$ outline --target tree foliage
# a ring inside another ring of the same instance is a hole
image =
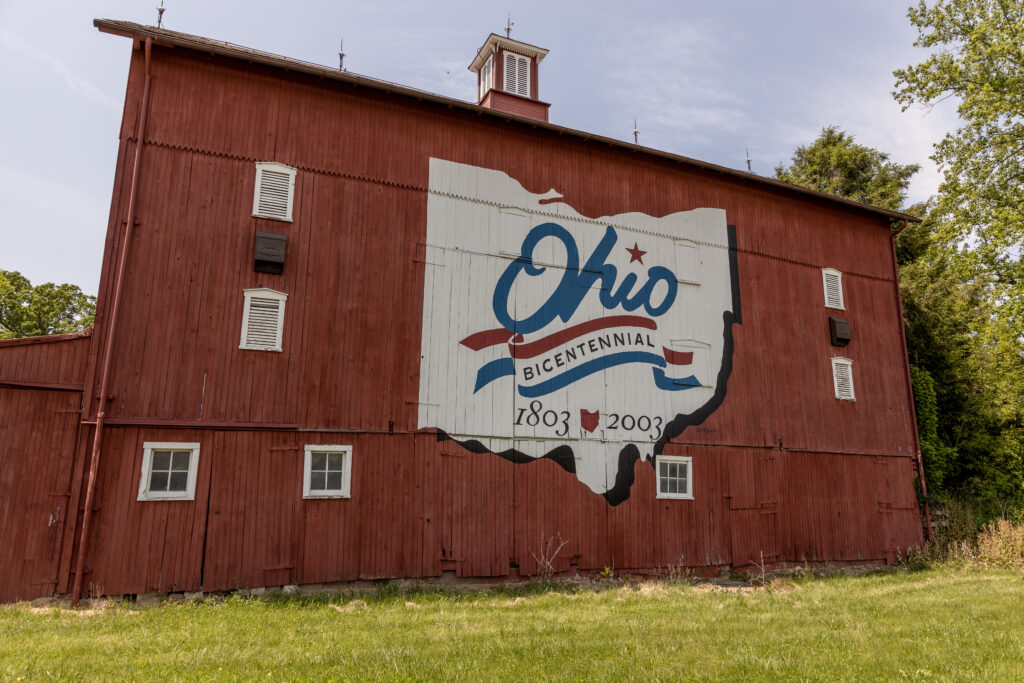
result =
[[[902,165],[890,162],[888,155],[872,148],[856,144],[853,136],[832,125],[823,129],[817,139],[811,145],[798,147],[792,157],[792,164],[787,167],[780,164],[774,171],[777,179],[884,208],[899,209],[904,203],[910,179],[920,168],[917,164]]]
[[[904,276],[904,286],[925,297],[937,289],[957,290],[950,280],[960,284],[960,319],[965,328],[953,334],[961,359],[961,382],[951,384],[935,376],[937,399],[942,403],[942,392],[958,392],[968,409],[960,415],[955,439],[960,461],[971,465],[956,478],[961,485],[981,494],[1021,492],[1024,455],[1024,269],[1021,258],[1024,251],[1024,55],[1024,3],[1019,0],[937,0],[931,5],[921,0],[907,14],[918,35],[915,45],[931,51],[923,62],[896,71],[895,97],[905,108],[917,103],[929,107],[949,98],[955,101],[963,124],[936,145],[933,158],[945,172],[934,212],[930,263],[920,262]],[[922,310],[936,337],[948,333],[949,315],[925,299]]]
[[[985,330],[993,353],[1007,358],[1006,368],[1016,380],[1024,380],[1024,270],[1021,257],[1024,250],[1024,108],[1024,3],[1019,0],[938,0],[931,8],[922,0],[907,15],[919,33],[915,45],[933,51],[922,63],[896,71],[895,97],[906,108],[917,102],[928,107],[951,97],[964,124],[936,145],[933,157],[945,171],[937,211],[942,219],[940,237],[960,253],[956,264],[964,277],[984,283],[997,303],[995,324]]]
[[[45,283],[33,287],[31,282],[17,271],[0,270],[0,338],[11,338],[57,334],[73,332],[92,324],[95,311],[95,297],[84,294],[76,285]]]

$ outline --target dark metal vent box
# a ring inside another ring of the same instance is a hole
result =
[[[830,334],[831,340],[831,344],[835,346],[845,346],[851,341],[851,330],[849,322],[845,319],[836,317],[829,317],[829,324]]]
[[[254,254],[254,272],[259,272],[277,274],[283,273],[283,269],[286,249],[286,235],[278,233],[257,231],[255,235]]]

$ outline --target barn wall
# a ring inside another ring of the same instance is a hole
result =
[[[87,334],[79,334],[0,341],[0,602],[29,599],[52,594],[58,590],[60,554],[67,527],[74,524],[75,517],[67,512],[75,507],[71,499],[82,397],[81,389],[86,369]]]
[[[552,562],[558,572],[615,570],[649,572],[681,566],[749,566],[761,563],[888,562],[919,541],[917,503],[904,484],[912,475],[912,459],[725,447],[671,446],[671,453],[694,457],[696,501],[655,500],[653,469],[648,463],[635,463],[636,491],[624,504],[612,508],[551,461],[515,465],[495,457],[477,457],[427,434],[380,435],[240,430],[174,430],[163,428],[113,427],[106,438],[106,462],[97,492],[98,525],[86,567],[85,585],[94,592],[114,594],[160,591],[230,590],[257,586],[406,577],[436,577],[449,570],[466,577],[504,577],[537,573],[537,559],[566,541]],[[137,502],[143,441],[198,441],[202,445],[195,501]],[[354,446],[351,499],[302,500],[302,446],[340,442]]]
[[[380,92],[182,50],[154,47],[151,110],[142,162],[138,213],[116,342],[94,534],[87,555],[85,584],[106,593],[230,588],[401,576],[503,576],[537,571],[536,560],[552,537],[567,541],[554,562],[559,571],[792,562],[886,560],[922,538],[913,492],[915,442],[900,331],[891,238],[885,221],[869,213],[681,164]],[[630,499],[613,507],[549,459],[518,465],[490,455],[477,455],[416,426],[429,158],[502,170],[536,194],[555,187],[580,214],[597,217],[637,210],[655,217],[702,207],[721,207],[735,229],[742,323],[734,327],[733,366],[725,401],[705,422],[687,429],[664,452],[694,457],[695,501],[656,500],[651,463],[636,462]],[[129,80],[88,386],[94,388],[124,221],[141,81],[141,54],[136,50]],[[137,502],[143,441],[200,441],[197,495],[193,502]],[[302,446],[308,443],[351,443],[355,449],[351,500],[302,500]],[[282,354],[238,350],[244,288],[267,287],[288,293]],[[255,161],[275,161],[298,167],[294,223],[251,218]],[[829,346],[820,268],[841,269],[854,342],[841,352]],[[252,272],[253,234],[258,229],[287,234],[288,254],[282,276]],[[833,354],[854,359],[857,402],[835,401],[829,361]],[[61,567],[72,567],[69,543]]]
[[[87,359],[86,352],[90,343],[89,334],[75,333],[63,335],[4,340],[0,340],[0,382],[7,386],[46,387],[57,389],[80,390],[85,379]]]

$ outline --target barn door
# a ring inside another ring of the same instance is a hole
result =
[[[774,563],[778,557],[776,504],[778,491],[777,456],[773,451],[744,450],[733,454],[729,462],[729,509],[732,561],[734,567]]]
[[[59,558],[67,511],[72,465],[80,415],[81,392],[13,390],[0,392],[0,601],[7,602],[51,595],[56,591]]]
[[[913,482],[916,474],[916,463],[911,458],[891,456],[876,456],[873,462],[876,478],[875,487],[877,502],[877,516],[884,546],[882,549],[887,563],[895,563],[901,555],[905,556],[909,548],[920,543],[923,538],[920,513],[918,506]]]

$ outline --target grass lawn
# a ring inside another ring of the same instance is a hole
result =
[[[1024,681],[1024,573],[942,570],[777,581],[773,590],[738,590],[686,584],[647,584],[591,590],[568,587],[531,587],[462,595],[431,591],[401,594],[393,590],[355,598],[340,596],[222,600],[143,607],[125,604],[82,612],[22,605],[0,607],[0,679],[278,679],[632,680],[775,680],[972,679],[994,681]]]

